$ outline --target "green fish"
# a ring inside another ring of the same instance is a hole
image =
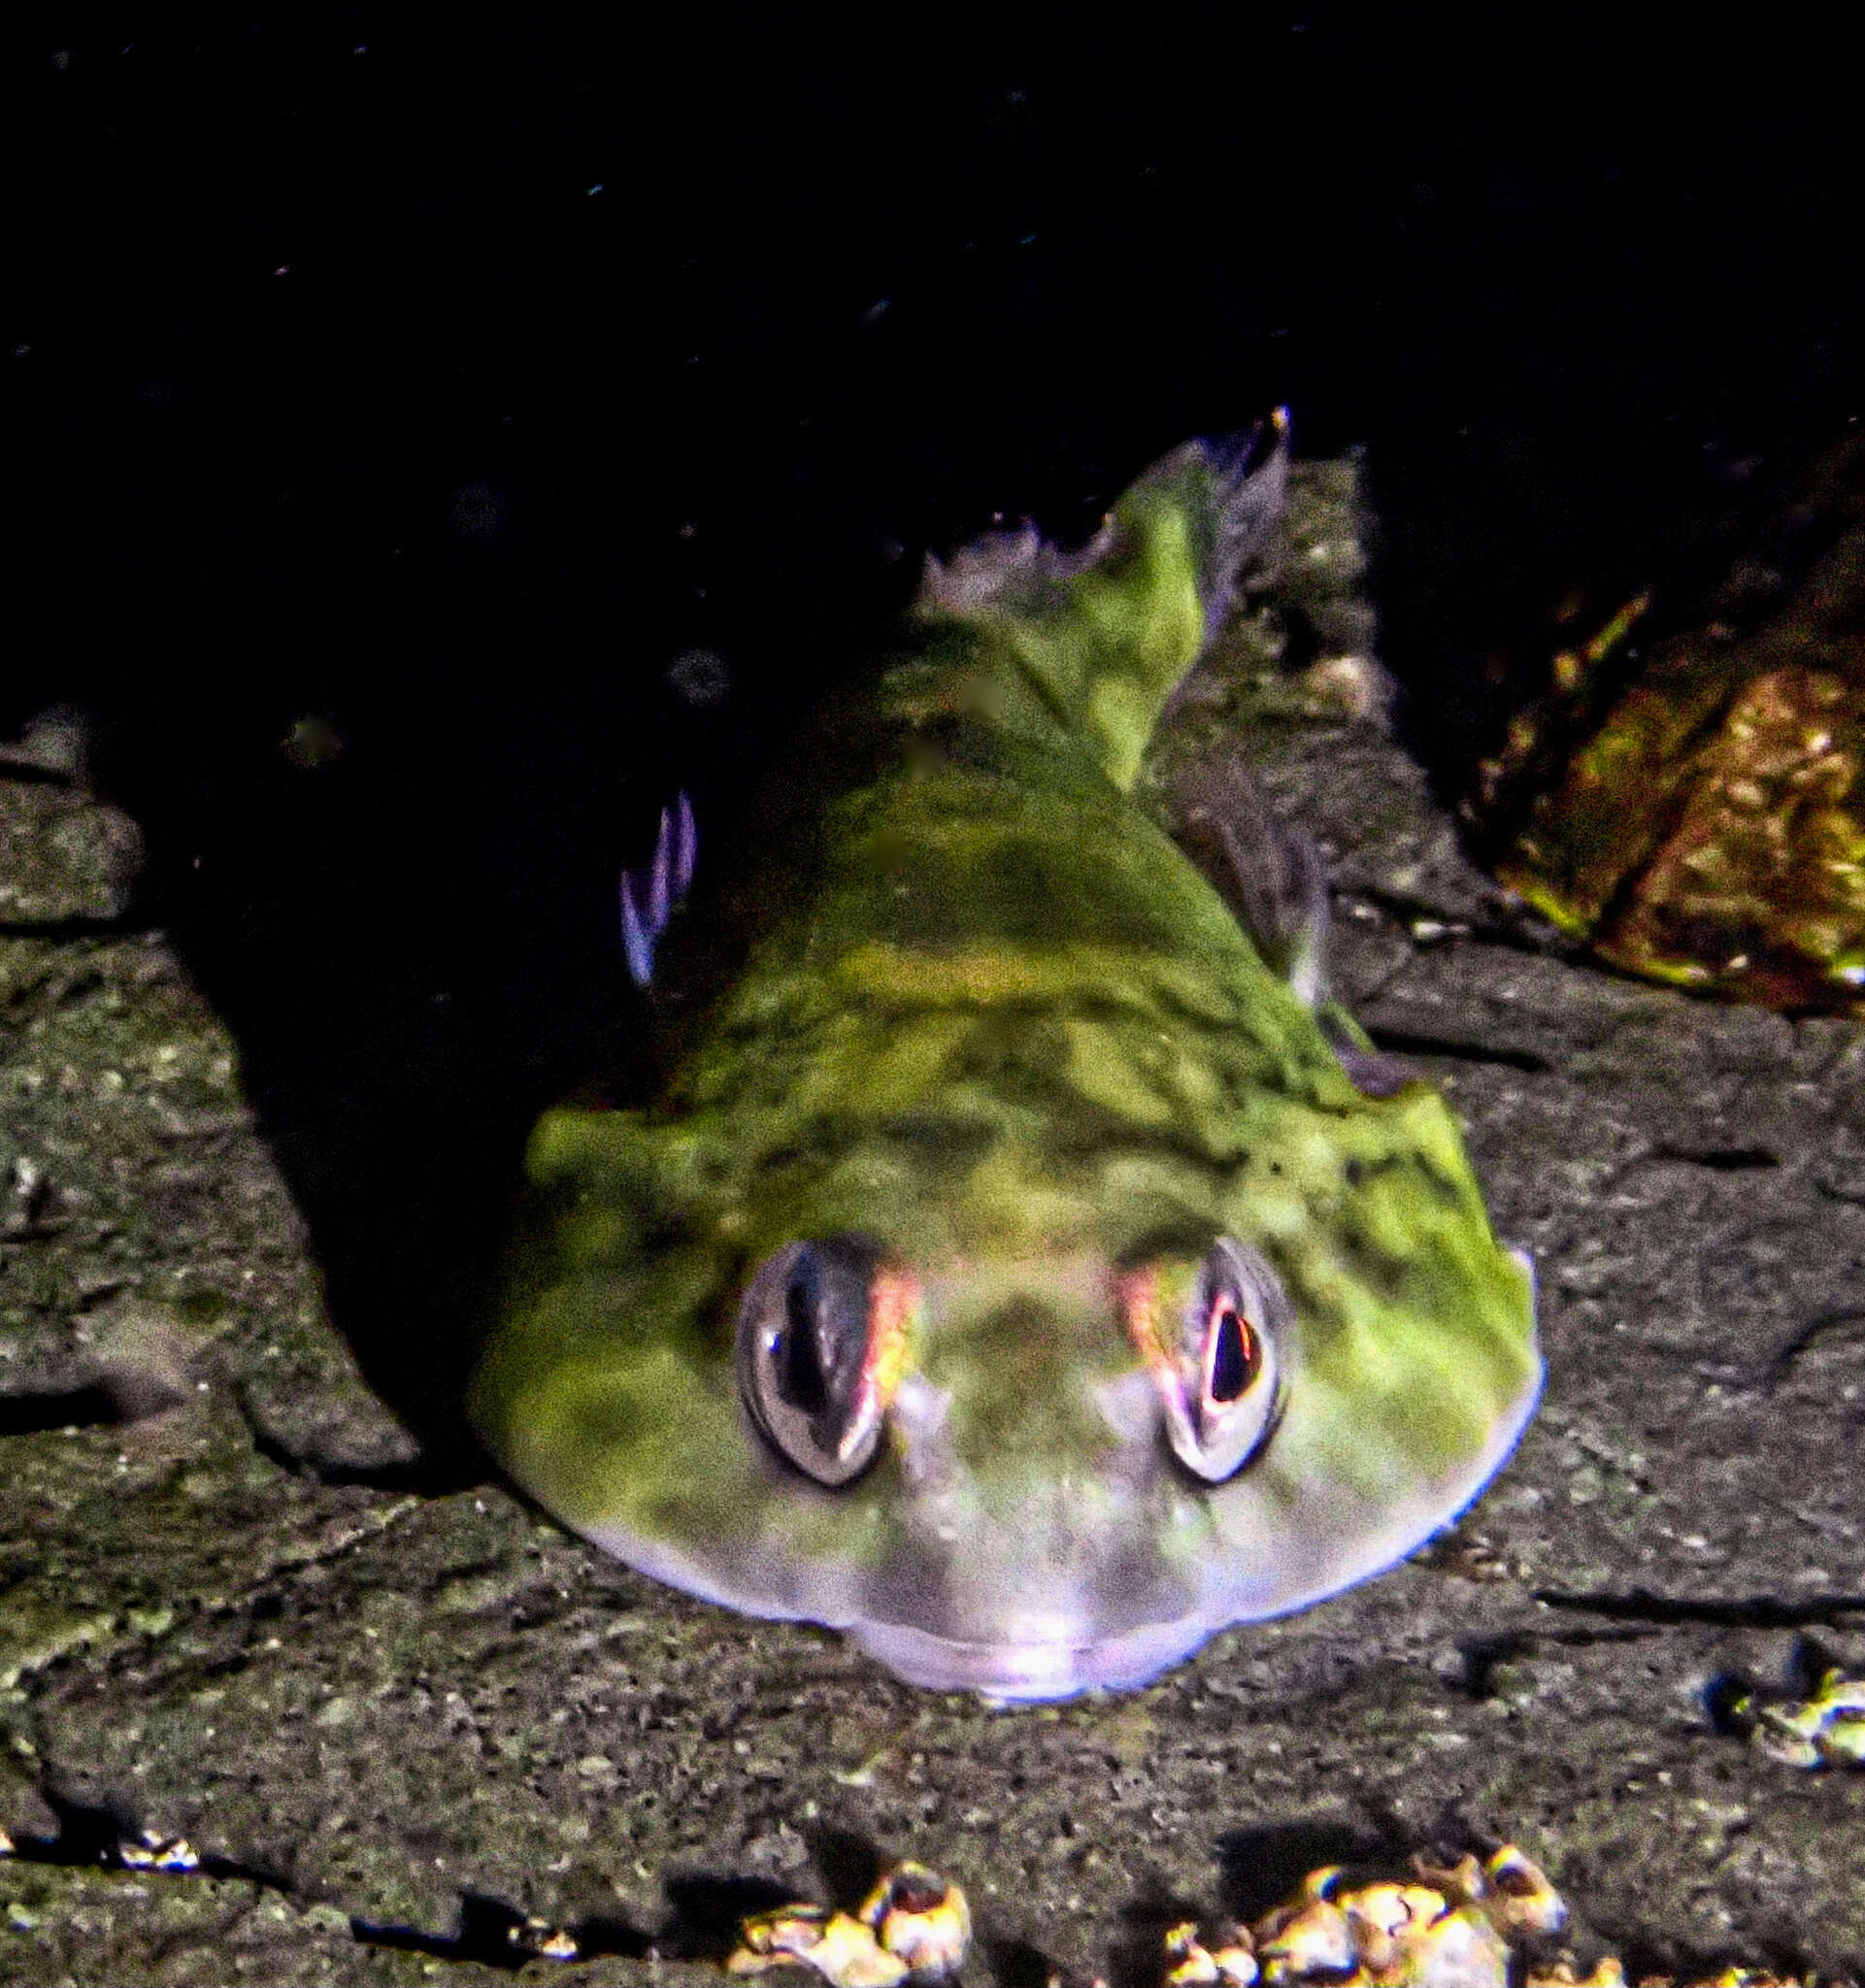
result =
[[[1404,1078],[1327,998],[1315,946],[1326,900],[1317,866],[1253,804],[1248,782],[1218,780],[1179,825],[1212,876],[1133,797],[1144,749],[1165,705],[1218,626],[1241,565],[1276,527],[1288,454],[1282,414],[1266,446],[1188,444],[1136,481],[1084,550],[1063,555],[1029,532],[990,537],[929,570],[894,652],[800,734],[754,803],[737,853],[669,916],[695,864],[684,803],[649,878],[623,880],[623,926],[636,977],[651,978],[663,1056],[641,1108],[550,1110],[528,1143],[525,1202],[470,1409],[510,1476],[576,1531],[652,1577],[751,1615],[828,1623],[909,1681],[1015,1702],[1141,1685],[1229,1625],[1296,1611],[1391,1565],[1458,1514],[1509,1456],[1541,1385],[1529,1266],[1495,1239],[1449,1110],[1428,1083]]]

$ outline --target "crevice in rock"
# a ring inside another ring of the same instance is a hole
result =
[[[16,1837],[11,1854],[14,1861],[70,1868],[100,1868],[143,1875],[202,1876],[245,1881],[264,1889],[288,1894],[294,1887],[289,1873],[246,1860],[197,1853],[184,1838],[167,1837],[143,1825],[135,1809],[118,1798],[85,1799],[44,1785],[39,1795],[57,1821],[56,1835]]]
[[[50,765],[5,748],[0,748],[0,780],[24,785],[48,785],[69,790],[77,789],[82,785],[77,776],[67,769]]]
[[[1777,1170],[1783,1164],[1781,1156],[1769,1148],[1758,1144],[1727,1146],[1688,1147],[1661,1142],[1650,1147],[1647,1159],[1685,1164],[1715,1172],[1729,1173]]]
[[[294,1899],[298,1888],[292,1874],[248,1860],[199,1853],[184,1839],[168,1837],[141,1825],[135,1811],[118,1798],[81,1799],[45,1787],[40,1794],[58,1823],[55,1835],[12,1837],[8,1856],[14,1862],[69,1868],[101,1869],[139,1877],[232,1879]],[[623,1919],[603,1915],[560,1929],[483,1894],[462,1893],[456,1930],[448,1936],[351,1915],[349,1930],[359,1943],[424,1954],[440,1960],[479,1964],[513,1973],[538,1958],[587,1960],[604,1955],[652,1959],[657,1949],[653,1938]]]
[[[57,1389],[0,1392],[0,1438],[83,1428],[117,1427],[132,1419],[111,1387],[96,1381]]]
[[[1527,1074],[1547,1074],[1552,1067],[1546,1058],[1531,1050],[1391,1028],[1370,1027],[1367,1032],[1377,1048],[1392,1053],[1511,1069]]]
[[[96,938],[149,937],[163,930],[163,926],[140,910],[110,914],[75,912],[47,917],[10,919],[0,918],[0,938],[57,942]]]
[[[722,1963],[738,1943],[745,1919],[788,1904],[796,1889],[765,1878],[741,1878],[689,1874],[669,1879],[665,1888],[671,1909],[667,1923],[652,1933],[618,1915],[597,1914],[557,1924],[524,1913],[503,1900],[469,1890],[461,1893],[455,1929],[448,1935],[354,1915],[350,1922],[353,1937],[362,1944],[422,1954],[441,1961],[472,1963],[511,1972],[539,1958],[584,1961],[603,1956]]]
[[[1533,1590],[1533,1599],[1550,1607],[1615,1620],[1643,1622],[1654,1625],[1693,1625],[1729,1628],[1790,1629],[1820,1625],[1835,1626],[1835,1618],[1865,1613],[1865,1594],[1814,1594],[1791,1601],[1766,1594],[1742,1597],[1673,1597],[1642,1592],[1583,1594],[1552,1589]]]
[[[257,1455],[293,1476],[331,1487],[358,1487],[394,1495],[410,1495],[423,1499],[437,1499],[483,1487],[493,1481],[482,1455],[437,1450],[424,1445],[410,1457],[362,1462],[308,1455],[292,1447],[268,1423],[246,1386],[235,1384],[233,1399]]]
[[[166,1413],[190,1396],[184,1380],[152,1359],[101,1353],[79,1361],[62,1361],[63,1375],[42,1375],[38,1384],[0,1391],[0,1437],[75,1429],[120,1427]]]
[[[1847,1306],[1830,1309],[1815,1314],[1782,1343],[1770,1357],[1768,1364],[1771,1382],[1777,1383],[1785,1377],[1795,1362],[1823,1337],[1846,1327],[1865,1324],[1865,1306]]]
[[[440,1961],[473,1964],[514,1973],[538,1958],[587,1960],[606,1954],[637,1959],[655,1958],[656,1946],[649,1937],[619,1917],[588,1919],[559,1928],[522,1912],[498,1898],[470,1891],[461,1893],[456,1929],[446,1935],[352,1915],[351,1935],[360,1944],[419,1953]]]
[[[1551,1630],[1515,1629],[1471,1638],[1456,1644],[1463,1671],[1456,1687],[1479,1702],[1495,1696],[1495,1673],[1503,1666],[1521,1659],[1529,1659],[1547,1647],[1573,1649],[1646,1640],[1660,1633],[1661,1626],[1652,1622],[1615,1627],[1574,1627]]]

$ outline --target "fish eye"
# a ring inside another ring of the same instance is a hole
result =
[[[1239,1400],[1255,1376],[1262,1361],[1262,1342],[1231,1292],[1220,1292],[1214,1297],[1206,1316],[1204,1394],[1212,1404],[1222,1407]]]
[[[884,1267],[878,1247],[862,1236],[841,1236],[788,1244],[764,1261],[749,1283],[738,1319],[735,1356],[739,1389],[748,1413],[759,1433],[788,1463],[819,1484],[835,1488],[854,1481],[879,1453],[886,1411],[904,1367],[908,1321],[917,1295],[909,1278]]]
[[[1121,1278],[1121,1299],[1129,1332],[1159,1390],[1172,1449],[1188,1471],[1208,1482],[1223,1482],[1258,1452],[1273,1428],[1280,1401],[1279,1333],[1285,1328],[1290,1309],[1279,1278],[1259,1253],[1229,1238],[1219,1238],[1198,1265],[1145,1267]]]

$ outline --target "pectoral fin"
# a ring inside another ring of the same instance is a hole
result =
[[[1230,909],[1260,955],[1313,1011],[1344,1073],[1364,1097],[1392,1098],[1415,1077],[1404,1062],[1380,1050],[1330,993],[1327,955],[1331,902],[1323,859],[1312,836],[1277,817],[1269,799],[1232,749],[1219,749],[1179,777],[1167,812],[1167,828]]]
[[[1165,825],[1231,910],[1262,958],[1312,1011],[1327,1000],[1326,956],[1330,902],[1323,861],[1312,837],[1279,819],[1267,797],[1232,748],[1219,748],[1180,775],[1167,806]]]
[[[674,907],[684,899],[691,884],[697,854],[696,823],[688,797],[682,790],[674,810],[662,809],[654,858],[638,877],[624,869],[619,878],[618,903],[622,948],[633,979],[644,988],[651,982],[654,946],[669,923]]]

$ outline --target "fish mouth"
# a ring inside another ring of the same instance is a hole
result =
[[[975,1552],[969,1571],[956,1564],[949,1544],[920,1538],[917,1551],[897,1556],[880,1579],[854,1566],[816,1563],[751,1547],[735,1554],[696,1553],[611,1526],[588,1527],[595,1542],[648,1575],[715,1604],[763,1619],[811,1620],[834,1629],[905,1682],[931,1690],[971,1692],[1004,1705],[1052,1702],[1091,1691],[1136,1689],[1195,1651],[1229,1616],[1212,1614],[1199,1585],[1144,1566],[1137,1555],[1112,1564],[1047,1568],[1026,1558]],[[1110,1609],[1095,1600],[1125,1588],[1128,1607]],[[982,1595],[974,1581],[984,1568],[993,1574]]]
[[[1119,1690],[1142,1686],[1200,1647],[1216,1626],[1196,1612],[1135,1623],[1113,1634],[1098,1634],[1082,1612],[1064,1607],[1024,1612],[999,1636],[952,1634],[863,1613],[859,1583],[849,1576],[821,1586],[794,1577],[780,1589],[754,1562],[728,1568],[608,1528],[590,1528],[596,1542],[644,1574],[718,1606],[764,1619],[816,1621],[840,1631],[862,1651],[908,1683],[938,1691],[968,1691],[1006,1705],[1061,1701],[1095,1689]]]
[[[910,1683],[928,1689],[975,1692],[987,1700],[1010,1704],[1031,1704],[1067,1699],[1095,1689],[1123,1690],[1144,1685],[1196,1649],[1211,1634],[1210,1624],[1194,1619],[1141,1624],[1114,1637],[1080,1640],[1059,1624],[1055,1637],[1001,1641],[960,1640],[904,1623],[865,1620],[849,1624],[846,1633],[862,1650]]]

